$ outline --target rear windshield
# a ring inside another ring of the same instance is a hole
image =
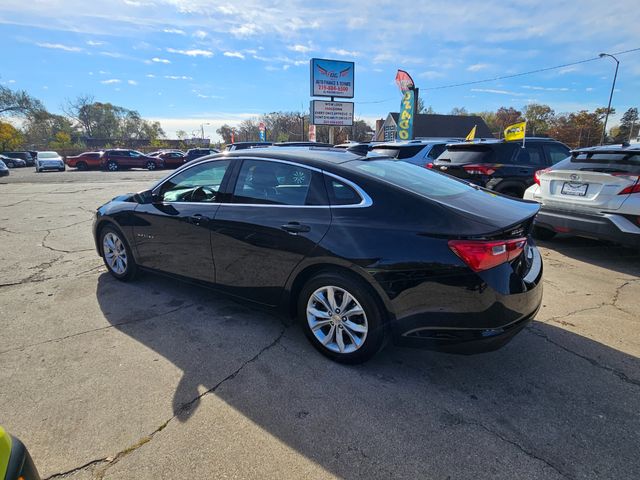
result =
[[[357,161],[349,162],[345,165],[359,171],[429,198],[454,196],[474,190],[466,184],[449,176],[435,172],[413,164],[404,162],[398,162],[391,160],[371,160],[367,161]]]
[[[584,152],[568,158],[554,166],[554,170],[572,170],[593,171],[609,173],[626,172],[640,175],[640,152],[610,152],[596,153]]]
[[[439,161],[446,161],[453,164],[482,163],[507,163],[511,162],[514,152],[520,145],[510,144],[494,144],[490,146],[486,145],[451,145],[436,159]]]
[[[38,157],[41,158],[45,159],[50,158],[57,158],[58,156],[58,154],[54,152],[38,152]]]
[[[389,157],[394,158],[400,159],[404,159],[412,157],[418,154],[421,150],[425,148],[425,145],[410,145],[406,146],[385,146],[373,147],[372,151],[378,154]]]

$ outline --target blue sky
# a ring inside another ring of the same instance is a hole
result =
[[[595,57],[601,52],[617,52],[640,47],[640,7],[636,0],[582,1],[444,1],[382,2],[358,0],[315,2],[293,0],[225,2],[197,0],[2,0],[0,7],[0,29],[3,47],[0,82],[12,88],[24,89],[42,100],[50,110],[60,112],[65,100],[83,94],[139,111],[144,117],[159,120],[170,137],[178,128],[191,132],[204,122],[206,135],[216,138],[215,130],[221,123],[233,123],[274,110],[309,110],[309,57],[320,57],[356,61],[355,116],[371,122],[399,108],[400,95],[393,81],[398,67],[411,73],[427,105],[442,114],[462,105],[470,111],[493,110],[503,105],[521,108],[529,102],[548,103],[558,112],[606,106],[615,64],[607,58],[567,68],[510,79],[442,90],[427,90],[432,87],[496,77]],[[640,51],[618,56],[621,64],[613,105],[619,113],[640,104]]]

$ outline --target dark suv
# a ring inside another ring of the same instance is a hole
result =
[[[535,172],[557,163],[570,155],[570,149],[562,143],[549,138],[540,138],[534,137],[526,139],[524,149],[521,142],[507,142],[502,140],[452,144],[447,145],[447,149],[432,162],[431,168],[510,196],[521,198],[528,187],[534,183]]]
[[[1,152],[1,154],[7,157],[17,159],[24,160],[27,166],[35,166],[35,159],[30,151],[14,151],[12,152]]]
[[[219,153],[219,150],[211,148],[196,148],[187,150],[185,157],[185,163],[198,158],[212,154]]]

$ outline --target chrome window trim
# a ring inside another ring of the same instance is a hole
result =
[[[173,174],[157,183],[151,190],[152,194],[165,183],[175,176],[202,164],[218,161],[238,159],[239,160],[256,160],[287,164],[317,172],[326,175],[344,183],[354,189],[361,199],[361,203],[344,205],[291,205],[269,204],[231,203],[184,202],[163,202],[163,204],[198,205],[243,206],[253,207],[302,208],[331,209],[342,208],[363,208],[370,207],[373,203],[371,197],[359,186],[353,182],[338,175],[319,168],[291,161],[285,160],[250,156],[252,157],[223,157],[213,158],[173,173]]]

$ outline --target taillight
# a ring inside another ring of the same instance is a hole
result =
[[[619,195],[623,195],[635,193],[640,193],[640,177],[634,177],[629,175],[619,174],[613,174],[616,176],[624,176],[629,177],[630,180],[633,181],[635,180],[635,183],[626,187],[617,194]]]
[[[550,171],[549,167],[545,169],[537,170],[534,175],[534,182],[538,185],[540,185],[540,176],[544,173],[546,173]]]
[[[488,241],[462,240],[450,240],[448,244],[451,250],[467,264],[472,270],[477,272],[489,269],[514,259],[518,257],[522,252],[526,243],[526,238],[517,238],[519,239]]]
[[[424,167],[428,169],[433,169],[434,166],[433,163],[430,162],[424,165]]]
[[[493,166],[478,164],[480,165],[473,164],[471,165],[464,165],[463,168],[467,173],[474,175],[491,175],[495,173],[495,169],[491,167]]]

